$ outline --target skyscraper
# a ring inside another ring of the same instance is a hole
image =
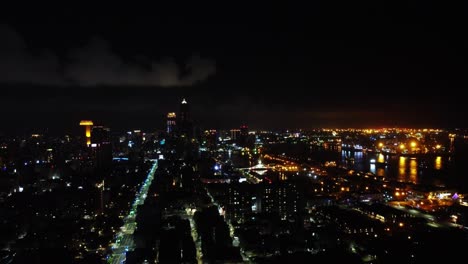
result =
[[[230,131],[230,135],[232,141],[233,139],[234,143],[239,138],[241,130],[239,129],[231,129]]]
[[[81,121],[80,122],[80,126],[84,126],[85,128],[85,142],[88,147],[91,143],[91,127],[93,126],[93,122],[90,120],[83,120]]]
[[[180,105],[178,128],[180,133],[188,137],[191,137],[193,133],[192,128],[192,124],[190,118],[190,107],[188,103],[184,97]]]
[[[111,168],[112,164],[112,146],[110,140],[110,129],[102,126],[94,126],[92,130],[91,145],[91,149],[93,150],[94,160],[96,168],[101,174],[102,178],[103,177],[110,173]]]
[[[184,122],[189,120],[189,109],[190,111],[189,105],[185,98],[184,98],[181,103],[180,106],[180,118],[181,122]]]
[[[110,129],[106,127],[100,126],[93,126],[91,136],[91,141],[90,148],[95,170],[96,177],[95,181],[97,186],[99,190],[99,196],[97,200],[99,203],[97,206],[98,213],[102,214],[105,210],[106,206],[109,201],[109,197],[110,193],[106,190],[105,186],[105,182],[111,174],[112,166],[112,146],[110,138]]]
[[[93,126],[91,136],[91,144],[103,144],[110,143],[110,129],[106,127],[100,126]]]
[[[171,112],[167,114],[167,128],[166,130],[168,134],[173,133],[175,133],[174,132],[176,128],[176,114],[175,112]]]
[[[245,147],[248,145],[248,126],[246,125],[242,125],[240,128],[240,134],[239,132],[238,142],[240,146]]]

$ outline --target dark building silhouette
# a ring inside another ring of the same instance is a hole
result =
[[[240,135],[240,129],[231,129],[230,132],[230,136],[232,141],[236,142],[238,139]]]
[[[238,135],[237,141],[240,146],[244,147],[248,147],[250,142],[249,141],[249,135],[248,126],[246,125],[242,125],[240,128],[239,137]]]
[[[112,146],[110,138],[110,129],[102,126],[93,126],[91,134],[91,142],[90,147],[95,166],[96,178],[97,185],[99,189],[99,195],[98,199],[99,203],[97,206],[99,213],[104,213],[104,211],[109,199],[109,193],[110,192],[106,191],[105,185],[106,180],[108,180],[112,170]]]
[[[210,130],[206,130],[205,133],[206,147],[207,145],[208,149],[216,149],[217,147],[218,134],[217,130],[212,129]]]
[[[102,126],[95,126],[92,128],[91,139],[91,147],[97,171],[104,174],[103,177],[111,170],[112,166],[112,146],[110,140],[110,129]]]
[[[178,127],[180,134],[188,137],[192,137],[193,135],[193,129],[191,120],[190,115],[190,107],[186,99],[183,99],[180,105],[178,125]]]

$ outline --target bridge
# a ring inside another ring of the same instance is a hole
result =
[[[255,172],[260,175],[262,175],[266,173],[269,169],[273,169],[274,168],[268,165],[265,165],[259,160],[258,164],[255,165],[251,167],[245,168],[238,168],[239,170],[246,171],[251,171]]]
[[[277,171],[291,171],[293,172],[298,171],[299,167],[298,165],[293,163],[289,164],[282,165],[280,164],[263,164],[260,159],[257,164],[253,166],[245,168],[237,168],[240,170],[247,171],[251,171],[255,172],[260,175],[262,175],[267,172],[266,171],[270,170]]]

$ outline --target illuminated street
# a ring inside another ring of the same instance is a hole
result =
[[[193,218],[193,216],[195,209],[186,208],[186,209],[183,215],[183,218],[188,219],[190,223],[191,233],[191,235],[196,247],[196,253],[197,263],[201,264],[203,262],[202,255],[203,257],[201,246],[201,242],[199,238],[199,235],[196,229],[195,222]]]
[[[154,174],[157,168],[157,161],[155,161],[145,181],[141,187],[137,195],[128,215],[124,220],[124,224],[121,228],[121,231],[117,235],[115,242],[112,246],[112,250],[113,252],[108,259],[108,263],[124,263],[127,251],[132,251],[134,248],[133,234],[136,228],[136,224],[135,220],[138,206],[144,204],[149,188],[154,178]]]

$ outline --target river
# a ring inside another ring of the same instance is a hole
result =
[[[334,161],[339,165],[358,171],[370,172],[376,175],[399,181],[425,185],[442,186],[459,189],[459,191],[468,192],[468,174],[467,163],[465,158],[459,159],[454,159],[454,157],[446,156],[416,157],[407,157],[396,155],[386,155],[379,153],[371,153],[336,150],[325,149],[321,147],[315,147],[310,150],[309,154],[312,159],[323,163],[327,161]]]
[[[341,165],[345,165],[356,170],[370,172],[376,175],[391,178],[403,182],[410,182],[418,184],[439,185],[445,184],[443,177],[449,173],[448,168],[451,162],[450,157],[437,156],[435,157],[409,157],[394,155],[385,155],[380,153],[370,154],[359,152],[341,151],[341,158],[339,162]]]

